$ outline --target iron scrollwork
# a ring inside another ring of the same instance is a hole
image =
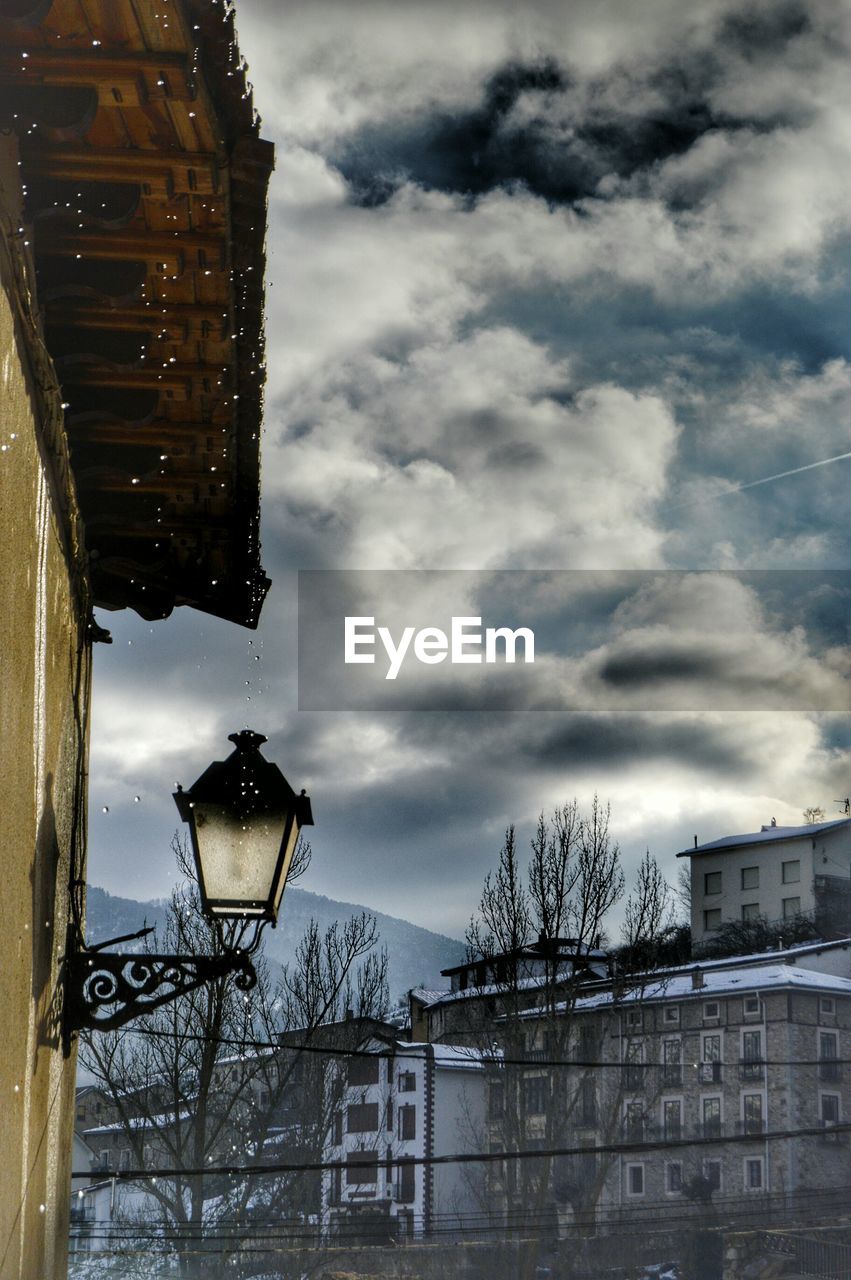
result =
[[[248,991],[256,984],[257,976],[249,955],[243,950],[204,956],[147,953],[125,954],[78,946],[71,943],[66,954],[64,1020],[66,1047],[74,1032],[82,1030],[111,1031],[214,980],[233,974],[235,984],[241,991]]]

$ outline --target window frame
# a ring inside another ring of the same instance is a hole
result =
[[[630,1199],[638,1199],[644,1197],[646,1193],[646,1187],[645,1166],[643,1162],[629,1162],[624,1165],[625,1179],[625,1194]],[[632,1184],[634,1172],[640,1174],[640,1190],[634,1190]]]
[[[723,893],[723,870],[715,870],[713,871],[704,872],[704,898],[709,897],[716,897]],[[713,885],[717,883],[718,888],[710,888],[710,881]]]
[[[748,891],[760,888],[759,879],[760,866],[754,866],[742,867],[740,870],[740,887],[742,891]],[[748,873],[755,873],[751,878]],[[748,877],[748,882],[745,881]]]
[[[664,1168],[664,1183],[666,1196],[683,1196],[683,1164],[681,1160],[666,1161]],[[675,1168],[678,1172],[677,1177],[678,1181],[678,1185],[675,1189],[670,1186],[672,1172]]]
[[[801,860],[799,858],[786,860],[781,862],[781,884],[801,884]],[[787,868],[792,868],[796,868],[796,872],[793,879],[791,874],[787,876]]]
[[[748,1155],[743,1158],[742,1167],[742,1183],[744,1192],[752,1194],[759,1194],[766,1191],[766,1174],[765,1157],[761,1155]],[[753,1185],[750,1180],[749,1171],[750,1166],[757,1166],[760,1171],[759,1185]]]

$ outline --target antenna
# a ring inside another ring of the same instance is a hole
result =
[[[847,797],[843,800],[836,800],[833,802],[840,806],[841,810],[847,815],[851,815],[851,797]]]

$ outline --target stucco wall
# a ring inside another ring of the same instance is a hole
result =
[[[60,966],[65,944],[74,808],[78,807],[78,852],[84,839],[83,782],[77,766],[84,757],[90,657],[80,595],[72,587],[73,544],[66,512],[73,503],[64,488],[62,460],[57,450],[57,398],[27,313],[28,301],[22,241],[15,241],[17,174],[9,140],[0,143],[0,708],[0,846],[3,870],[0,897],[0,1230],[0,1280],[50,1280],[64,1275],[73,1126],[74,1056],[64,1057],[59,1032]]]

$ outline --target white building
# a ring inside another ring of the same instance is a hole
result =
[[[442,1236],[471,1220],[482,1209],[476,1174],[463,1164],[431,1165],[428,1158],[478,1149],[484,1122],[484,1073],[480,1054],[472,1048],[452,1045],[394,1042],[375,1037],[364,1051],[347,1059],[323,1159],[334,1166],[322,1175],[322,1218],[324,1235],[355,1242],[419,1237],[439,1229]]]
[[[851,919],[841,920],[851,906],[851,817],[839,820],[794,827],[780,827],[772,823],[755,832],[728,836],[678,852],[677,856],[691,859],[691,924],[693,945],[698,946],[724,923],[735,921],[754,921],[762,917],[775,922],[803,915],[824,916],[828,933],[847,933]]]

